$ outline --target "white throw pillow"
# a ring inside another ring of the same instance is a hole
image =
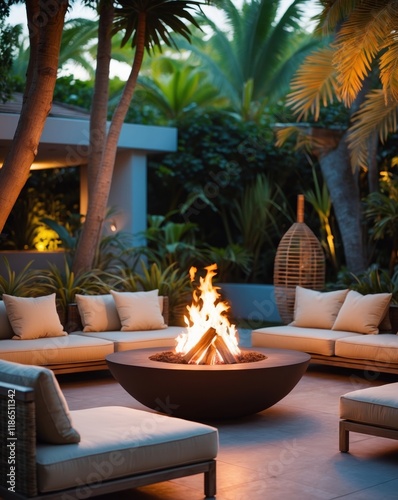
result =
[[[11,338],[21,340],[41,338],[42,337],[53,337],[66,336],[67,334],[64,330],[56,309],[56,293],[50,295],[38,297],[19,297],[3,294],[3,298],[10,323],[15,335]]]
[[[75,298],[77,304],[83,327],[83,332],[121,331],[121,324],[115,302],[111,294],[98,295],[92,296],[76,294]]]
[[[132,331],[162,329],[167,328],[162,315],[158,293],[158,289],[146,292],[122,292],[110,291],[113,296],[122,326],[121,331]]]
[[[332,329],[342,331],[347,331],[366,334],[378,334],[380,324],[385,315],[390,303],[392,295],[391,293],[383,293],[363,295],[356,291],[350,290],[338,315]]]
[[[14,333],[8,318],[6,309],[4,301],[0,301],[0,339],[10,339],[13,337]]]
[[[25,386],[34,389],[35,397],[36,427],[37,437],[39,441],[52,444],[63,444],[78,443],[80,440],[80,434],[73,428],[68,406],[53,372],[47,368],[30,365],[25,365],[17,363],[0,360],[0,381],[15,385]],[[18,420],[16,424],[18,427]]]
[[[298,327],[310,328],[331,329],[334,323],[338,313],[343,304],[349,289],[326,292],[322,292],[297,286],[296,290],[294,312],[294,319],[291,325]]]

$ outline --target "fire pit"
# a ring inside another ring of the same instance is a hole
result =
[[[149,358],[159,351],[155,348],[114,353],[107,356],[107,362],[112,374],[125,390],[143,405],[166,414],[179,417],[202,420],[238,418],[265,410],[279,401],[293,389],[305,372],[310,358],[308,354],[295,351],[259,348],[255,350],[267,356],[263,360],[250,363],[219,364],[213,365],[180,364],[154,361]]]
[[[284,350],[266,349],[257,349],[253,351],[239,348],[235,326],[231,325],[225,313],[229,308],[228,304],[220,301],[217,287],[213,287],[212,282],[216,268],[216,264],[206,267],[207,273],[205,278],[200,278],[200,283],[193,295],[193,304],[187,307],[189,317],[184,318],[187,326],[185,333],[179,336],[174,350],[159,353],[158,349],[150,349],[120,352],[107,356],[107,362],[111,372],[121,385],[136,399],[150,408],[178,417],[201,419],[235,418],[258,412],[270,407],[289,393],[301,378],[308,365],[310,356],[305,353]],[[192,281],[196,273],[196,268],[191,268],[190,272]]]

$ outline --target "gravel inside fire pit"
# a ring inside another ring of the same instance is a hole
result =
[[[184,364],[188,364],[186,360],[183,359],[183,354],[177,353],[173,351],[165,351],[150,356],[149,359],[156,361],[169,363]],[[249,363],[263,360],[268,357],[259,352],[251,351],[248,352],[242,352],[237,356],[238,360],[238,363]],[[218,364],[226,364],[224,363],[215,363]]]

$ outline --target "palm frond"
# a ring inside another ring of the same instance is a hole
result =
[[[382,48],[386,50],[381,54],[379,67],[380,69],[380,79],[386,95],[390,93],[393,98],[398,102],[398,42],[396,39],[395,34],[392,33]]]
[[[320,0],[320,2],[323,6],[323,10],[319,15],[319,23],[315,31],[317,33],[325,35],[329,35],[334,33],[338,25],[350,15],[359,2],[358,0]]]
[[[398,108],[396,100],[390,99],[386,102],[384,93],[382,89],[375,89],[368,93],[364,102],[357,113],[353,117],[353,124],[350,128],[348,135],[348,141],[353,167],[367,167],[367,155],[368,151],[367,142],[368,139],[375,130],[378,134],[382,143],[386,140],[389,133],[396,131],[397,127]]]
[[[321,103],[325,106],[334,101],[335,96],[338,96],[338,88],[335,73],[335,69],[332,63],[334,49],[328,46],[320,49],[309,55],[297,72],[291,84],[292,92],[288,95],[287,104],[291,106],[294,113],[299,116],[297,120],[306,119],[310,113],[314,116],[314,120],[317,121],[319,117]]]
[[[371,70],[372,63],[378,54],[392,28],[390,9],[386,7],[376,8],[373,0],[363,0],[352,12],[349,17],[343,24],[336,37],[335,46],[336,50],[334,55],[333,62],[337,69],[337,77],[340,87],[340,94],[347,107],[351,105],[362,88],[364,80]]]

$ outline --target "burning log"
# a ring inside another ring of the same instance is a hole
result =
[[[232,364],[237,362],[237,357],[231,352],[226,343],[224,339],[219,335],[218,335],[214,343],[215,346],[217,350],[221,356],[224,362],[228,364]]]
[[[222,336],[218,335],[216,330],[211,326],[195,345],[182,357],[187,363],[210,364],[214,364],[217,356],[217,352],[219,353],[223,361],[228,364],[237,363],[237,357],[231,352]]]
[[[217,334],[216,330],[211,326],[206,332],[194,346],[185,354],[184,353],[183,359],[188,363],[195,363],[209,347],[213,343],[214,338]]]

